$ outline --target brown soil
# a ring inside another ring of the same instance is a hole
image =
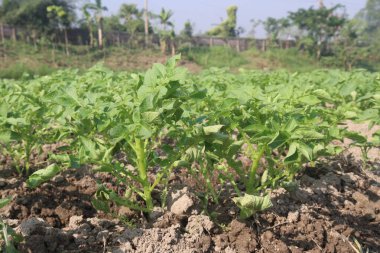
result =
[[[91,204],[91,199],[95,193],[99,182],[112,186],[112,178],[103,174],[95,174],[85,168],[76,170],[70,169],[34,190],[26,188],[25,178],[19,177],[9,168],[7,161],[0,169],[0,198],[12,196],[13,200],[10,205],[0,210],[0,215],[11,226],[24,236],[24,241],[16,247],[22,252],[180,252],[230,252],[354,252],[352,239],[356,238],[364,249],[369,249],[371,253],[380,251],[380,168],[377,155],[371,159],[372,171],[362,171],[360,162],[354,152],[354,156],[348,155],[319,163],[316,168],[306,168],[298,177],[300,188],[291,194],[283,189],[274,190],[271,194],[273,204],[272,208],[245,221],[238,219],[238,210],[231,200],[231,194],[223,194],[219,205],[209,206],[210,216],[203,215],[201,206],[196,194],[199,190],[194,182],[185,171],[178,170],[171,180],[172,190],[168,195],[166,209],[156,208],[149,217],[124,207],[111,207],[115,215],[107,215],[96,211]],[[348,127],[371,137],[371,132],[356,124],[349,122]],[[160,201],[157,195],[156,204]]]
[[[118,220],[97,212],[91,205],[90,199],[96,190],[96,180],[106,180],[102,175],[92,174],[84,169],[67,171],[35,190],[26,189],[23,178],[18,178],[7,170],[1,168],[0,197],[13,196],[15,200],[7,207],[2,209],[0,213],[10,225],[23,234],[26,240],[17,247],[23,252],[354,252],[349,240],[355,237],[363,246],[376,253],[380,244],[380,177],[371,172],[360,172],[357,165],[353,160],[346,159],[337,161],[331,161],[316,168],[307,168],[300,178],[300,190],[291,194],[282,189],[272,191],[273,208],[258,215],[253,219],[242,221],[237,218],[237,211],[227,199],[231,205],[223,208],[217,219],[213,221],[207,216],[202,215],[193,198],[194,194],[186,188],[172,193],[168,206],[168,212],[157,208],[150,219],[124,208],[119,208],[118,213],[123,215],[124,219]],[[223,224],[221,220],[229,221]]]

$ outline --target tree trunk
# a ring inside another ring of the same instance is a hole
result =
[[[55,48],[55,44],[54,41],[52,46],[52,50],[51,54],[52,52],[52,56],[53,66],[56,67],[57,67],[56,60]]]
[[[17,40],[16,28],[15,27],[12,27],[11,31],[12,29],[12,33],[11,37],[14,42],[18,41]]]
[[[161,39],[160,43],[161,53],[165,55],[166,51],[167,43],[166,44],[166,39]]]
[[[237,52],[240,52],[241,51],[240,46],[240,39],[237,39],[236,48]]]
[[[148,44],[149,28],[148,11],[148,0],[145,0],[145,5],[144,16],[145,22],[144,26],[145,34],[145,46],[149,45]]]
[[[68,56],[70,55],[69,50],[69,43],[68,39],[67,28],[64,28],[64,32],[65,46],[66,55]]]
[[[32,31],[32,35],[33,45],[36,51],[37,49],[37,35],[36,30],[33,29]]]
[[[175,41],[173,40],[171,40],[171,53],[173,57],[176,53],[176,48]]]
[[[0,31],[1,43],[4,43],[5,42],[4,33],[4,27],[3,23],[0,23]]]
[[[98,32],[98,41],[99,45],[98,45],[100,49],[103,49],[103,19],[101,18],[99,19]]]
[[[90,39],[89,44],[92,49],[94,46],[94,38],[92,28],[90,23],[88,27],[89,31],[89,41]]]

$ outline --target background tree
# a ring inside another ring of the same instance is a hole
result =
[[[116,31],[121,32],[127,32],[127,28],[121,23],[119,15],[112,15],[110,16],[105,16],[103,19],[103,28],[104,32]]]
[[[16,30],[15,26],[17,25],[18,21],[17,16],[17,12],[22,2],[21,0],[3,0],[0,7],[0,34],[2,42],[4,41],[4,35],[3,24],[7,24],[12,26],[12,40],[16,41]]]
[[[370,34],[378,34],[380,30],[380,0],[368,0],[364,9],[362,10],[364,19],[366,23],[366,32]]]
[[[185,22],[183,30],[180,33],[181,37],[187,38],[191,38],[193,35],[193,26],[192,24],[189,20]]]
[[[346,70],[351,71],[353,67],[360,61],[364,60],[368,57],[370,52],[369,47],[363,44],[361,39],[365,30],[365,27],[361,21],[357,19],[353,19],[348,22],[345,25],[342,29],[338,38],[333,45],[334,58],[338,60],[340,64],[344,66]]]
[[[252,36],[254,38],[255,38],[256,32],[257,27],[262,24],[263,21],[255,19],[251,19],[250,21],[251,25],[251,27],[249,31],[248,30],[248,34]]]
[[[289,17],[292,22],[300,29],[307,33],[307,39],[311,42],[309,46],[311,51],[315,54],[317,59],[320,59],[323,54],[327,52],[328,43],[332,41],[334,37],[338,35],[340,30],[347,21],[345,17],[340,15],[336,14],[337,10],[341,8],[341,5],[337,5],[331,8],[327,8],[323,7],[318,9],[308,8],[310,9],[300,9],[295,12],[290,12]]]
[[[70,16],[75,17],[74,10],[72,3],[68,0],[4,0],[2,4],[1,12],[3,13],[2,18],[3,22],[12,25],[14,28],[19,26],[25,28],[27,32],[30,31],[32,32],[32,37],[35,41],[38,33],[47,35],[45,34],[51,33],[53,29],[58,29],[56,22],[49,18],[49,15],[47,9],[48,6],[56,6],[60,7]],[[16,38],[15,29],[12,36],[14,40]]]
[[[288,28],[290,25],[290,21],[286,18],[274,19],[276,18],[268,17],[263,23],[264,28],[267,33],[268,38],[272,41],[277,41],[279,38],[280,33],[284,31],[284,29]]]
[[[90,47],[94,47],[95,43],[94,35],[93,30],[94,32],[94,21],[92,16],[86,7],[87,6],[82,6],[82,8],[81,8],[84,18],[83,20],[88,30],[89,34],[89,40]]]
[[[172,45],[172,51],[175,46],[173,40],[175,36],[174,29],[174,25],[170,20],[174,13],[170,10],[166,10],[162,8],[160,13],[157,17],[159,21],[160,25],[160,27],[158,31],[160,37],[160,41],[161,51],[164,55],[168,47],[168,43]]]
[[[103,11],[107,11],[108,10],[107,7],[103,6],[101,0],[95,0],[95,3],[89,3],[85,4],[83,8],[87,10],[88,11],[90,10],[94,12],[94,16],[97,23],[98,29],[98,44],[99,48],[103,49]]]
[[[122,20],[127,32],[130,34],[130,42],[133,42],[136,33],[139,32],[143,33],[145,30],[145,26],[143,18],[144,12],[143,10],[138,9],[136,4],[122,4],[119,11],[119,16],[121,20]]]
[[[228,18],[220,24],[211,30],[207,32],[207,35],[221,37],[236,37],[237,12],[238,9],[237,6],[231,6],[227,8],[227,12]]]
[[[368,61],[365,63],[366,67],[371,66],[379,66],[380,58],[380,0],[367,0],[365,7],[356,15],[354,19],[356,24],[360,24],[359,29],[357,25],[355,31],[358,35],[358,38],[355,40],[360,42],[360,47],[363,51],[363,46],[370,51],[365,59],[360,59],[360,61]]]
[[[69,15],[71,14],[65,10],[62,6],[60,6],[52,5],[47,7],[48,16],[51,20],[51,22],[55,22],[54,26],[59,28],[60,31],[64,30],[63,31],[64,35],[65,47],[66,54],[69,55],[69,44],[67,30],[70,27],[71,23],[74,19],[74,17]]]

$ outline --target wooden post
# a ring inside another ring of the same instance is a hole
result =
[[[11,32],[12,30],[12,34],[11,37],[14,42],[16,42],[17,38],[17,34],[16,29],[15,27],[12,27]]]
[[[5,42],[4,33],[4,24],[2,23],[0,23],[0,31],[1,43],[4,43]]]
[[[240,52],[240,40],[238,37],[236,46],[237,52]]]

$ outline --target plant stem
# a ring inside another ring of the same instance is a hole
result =
[[[153,202],[151,194],[151,186],[149,180],[147,176],[147,158],[144,141],[136,137],[135,142],[135,149],[137,160],[136,159],[138,170],[139,176],[142,182],[144,198],[148,212],[152,211],[153,209]]]
[[[260,161],[260,160],[264,153],[266,148],[265,144],[263,147],[261,147],[255,155],[253,159],[251,167],[250,172],[248,183],[246,186],[246,193],[248,194],[252,194],[254,193],[254,189],[256,177],[257,168],[258,168]]]

